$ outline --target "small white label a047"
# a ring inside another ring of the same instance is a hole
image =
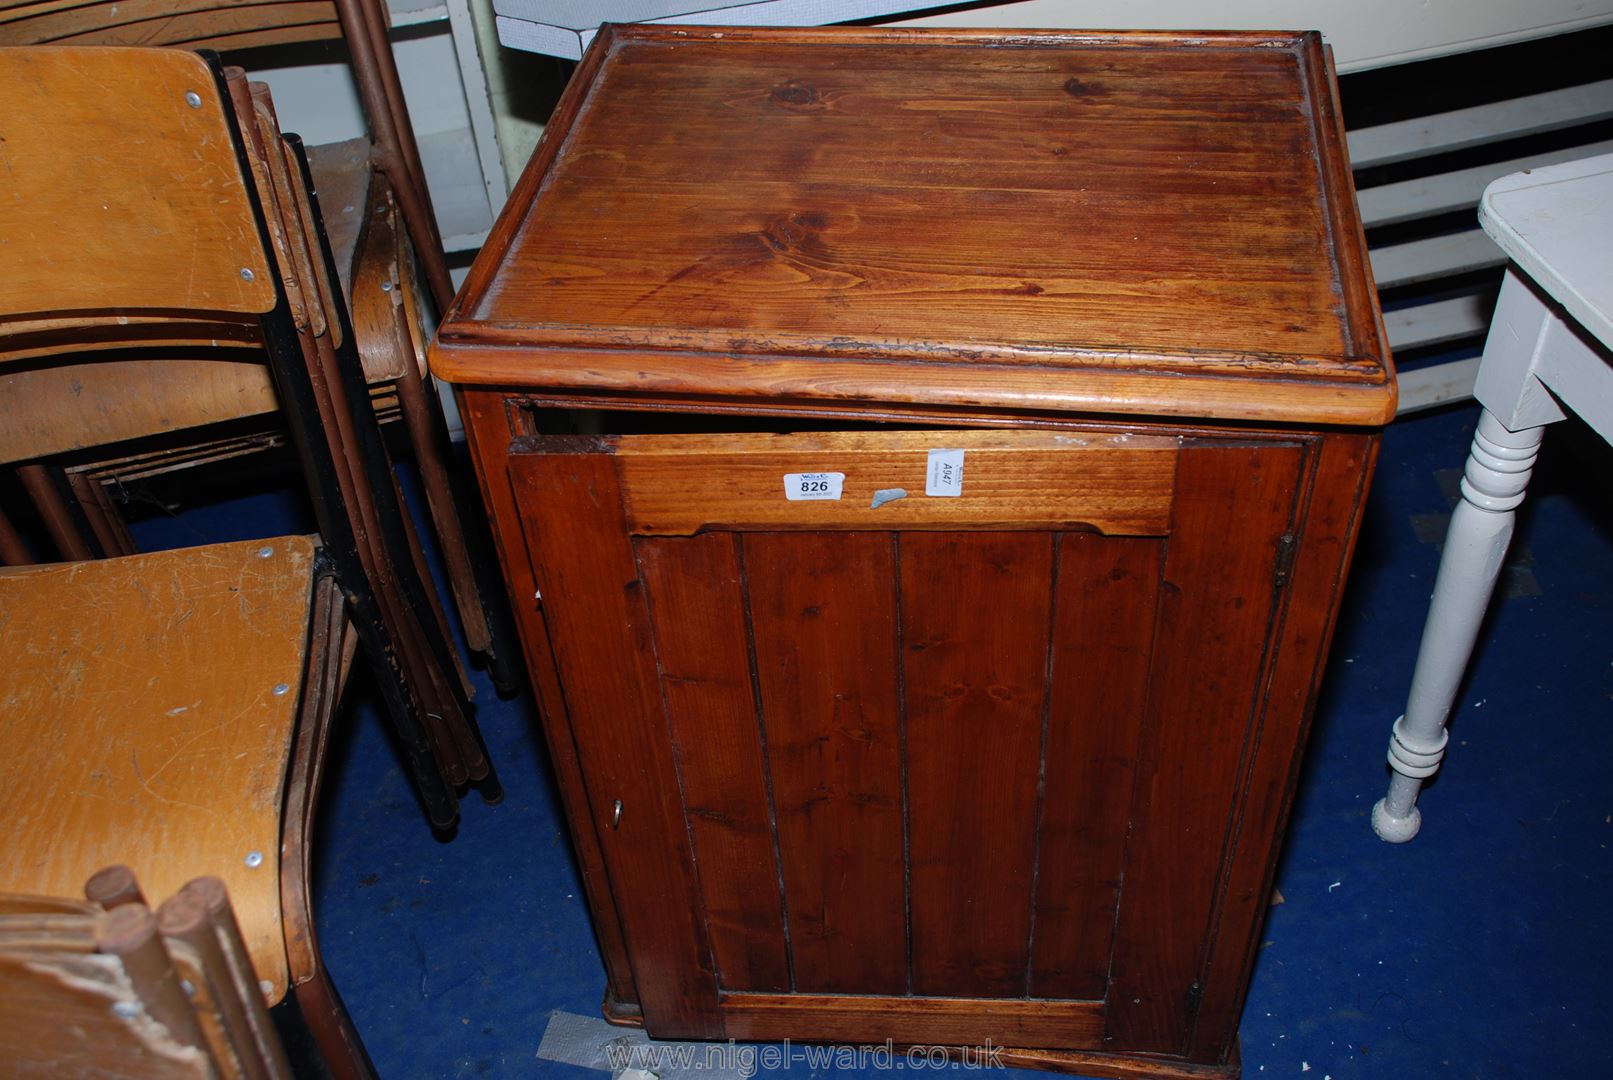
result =
[[[925,492],[927,496],[958,497],[962,494],[964,454],[963,449],[933,449],[928,452]]]
[[[844,478],[844,474],[839,472],[784,474],[785,496],[790,501],[841,500]]]

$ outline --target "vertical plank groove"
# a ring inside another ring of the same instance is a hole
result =
[[[1164,582],[1169,556],[1169,537],[1158,543],[1154,561],[1154,601],[1150,608],[1151,628],[1148,639],[1148,658],[1146,663],[1148,686],[1144,688],[1142,709],[1137,716],[1137,734],[1131,762],[1132,785],[1134,789],[1138,757],[1148,729],[1152,691],[1153,657],[1157,655],[1167,591],[1157,586]],[[1115,887],[1115,905],[1109,932],[1109,944],[1103,982],[1106,992],[1113,984],[1121,918],[1125,900],[1126,868],[1129,864],[1131,842],[1134,830],[1129,799],[1126,809],[1126,826],[1121,846],[1121,860]]]
[[[711,939],[712,925],[709,899],[713,883],[702,882],[699,852],[695,839],[692,815],[672,707],[667,694],[667,673],[662,660],[652,595],[655,591],[645,577],[641,542],[630,536],[628,541],[648,616],[646,632],[650,659],[654,669],[656,689],[659,695],[670,742],[672,773],[677,785],[678,801],[683,809],[683,828],[688,844],[690,874],[693,880],[696,902],[694,914],[699,921],[707,966],[720,978],[721,969],[717,962],[717,950]]]
[[[650,633],[670,735],[713,966],[724,990],[778,991],[789,987],[787,953],[781,930],[781,894],[771,895],[759,882],[779,875],[764,777],[764,754],[757,723],[736,538],[733,534],[714,533],[685,539],[638,538],[633,542],[640,576],[645,583],[651,618]]]
[[[1033,980],[1037,905],[1038,901],[1046,794],[1049,738],[1052,704],[1058,602],[1060,559],[1063,540],[1062,532],[1053,534],[1052,562],[1049,589],[1047,644],[1044,675],[1042,716],[1038,762],[1031,882],[1028,900],[1029,905],[1024,997],[1033,997]]]
[[[1034,840],[1035,790],[1025,779],[1034,774],[1041,735],[1053,543],[1051,533],[914,533],[903,535],[904,656],[911,798],[914,992],[921,995],[1015,997],[1024,993]]]
[[[895,574],[887,533],[753,533],[744,537],[756,662],[771,769],[797,991],[804,993],[906,993],[905,909],[894,617],[890,579]]]
[[[902,610],[902,591],[900,534],[893,531],[890,535],[893,566],[892,583],[895,624],[895,669],[897,681],[897,715],[901,787],[904,909],[904,941],[907,993],[913,994],[912,890],[911,871],[911,808],[908,769],[909,757],[905,676],[902,661],[905,645]]]
[[[736,557],[739,569],[745,631],[745,644],[762,765],[769,829],[773,848],[780,901],[782,934],[790,992],[797,992],[794,952],[791,943],[788,902],[780,844],[774,787],[767,743],[764,709],[757,671],[754,625],[743,536],[736,534],[734,538]]]
[[[1100,998],[1107,987],[1128,825],[1134,765],[1149,681],[1163,544],[1157,541],[1068,534],[1060,544],[1052,637],[1047,760],[1049,767],[1041,830],[1042,845],[1058,855],[1042,861],[1034,910],[1038,932],[1031,960],[1031,996],[1055,998]]]

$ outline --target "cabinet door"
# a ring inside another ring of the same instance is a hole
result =
[[[593,818],[648,1030],[662,1036],[884,1041],[1183,1052],[1188,1044],[1248,737],[1255,723],[1303,460],[1303,444],[1039,431],[897,431],[872,433],[516,439],[508,464],[567,712],[546,720],[576,747],[586,792],[568,812]]]

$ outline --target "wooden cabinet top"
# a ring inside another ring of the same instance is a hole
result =
[[[1300,424],[1379,425],[1394,413],[1394,381],[1351,187],[1329,58],[1315,33],[1119,33],[633,27],[606,27],[574,75],[543,140],[438,334],[432,368],[446,380],[617,399],[736,399],[1213,418]]]

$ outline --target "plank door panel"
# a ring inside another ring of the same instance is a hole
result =
[[[750,668],[737,536],[715,533],[671,541],[640,539],[635,544],[640,572],[650,604],[662,694],[681,781],[683,802],[716,972],[723,988],[761,991],[790,989],[776,854]]]
[[[1108,1035],[1122,1046],[1151,1052],[1181,1054],[1186,1048],[1201,989],[1200,980],[1239,779],[1248,750],[1247,734],[1256,720],[1273,621],[1277,563],[1299,490],[1303,451],[1298,447],[1186,447],[1178,459],[1178,492],[1161,587],[1164,593],[1156,634],[1150,700],[1131,821],[1112,972]]]
[[[776,816],[795,990],[804,993],[904,994],[909,991],[901,745],[897,678],[894,541],[887,533],[757,533],[742,538],[756,669]]]
[[[906,533],[899,540],[904,695],[909,806],[913,992],[924,995],[1014,997],[1025,995],[1032,892],[1037,860],[1037,806],[1047,694],[1049,622],[1053,576],[1053,535],[1044,531],[1019,533]]]
[[[1302,442],[1082,438],[1056,442],[1045,432],[995,432],[964,449],[993,461],[991,477],[1012,478],[1018,448],[1033,452],[1039,475],[1068,477],[1050,511],[1027,478],[1005,522],[998,488],[972,512],[967,497],[872,506],[863,489],[893,481],[922,492],[922,446],[965,441],[958,432],[837,435],[681,437],[518,439],[509,461],[586,789],[580,812],[594,817],[646,1018],[653,1034],[881,1041],[898,1028],[956,1041],[1182,1054],[1190,1043],[1241,785],[1258,723],[1276,613],[1278,560],[1291,530],[1305,451]],[[793,518],[780,470],[842,471],[851,500]],[[1122,454],[1148,479],[1133,495],[1089,481],[1116,468]],[[702,505],[682,510],[667,481],[703,476]]]
[[[1037,869],[1029,995],[1040,998],[1102,999],[1107,988],[1115,912],[1137,750],[1146,703],[1164,542],[1156,539],[1103,537],[1091,533],[1059,536],[1042,806],[1039,827],[1041,854]]]

